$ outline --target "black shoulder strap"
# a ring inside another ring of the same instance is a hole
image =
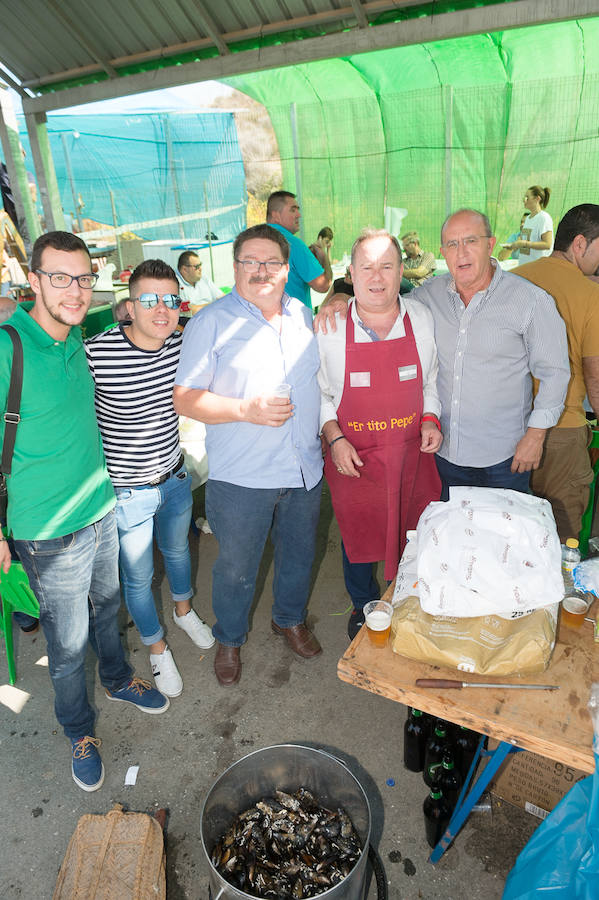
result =
[[[10,323],[1,326],[9,335],[13,344],[13,357],[11,371],[11,376],[8,394],[6,410],[4,414],[5,427],[0,468],[3,475],[10,475],[14,448],[16,438],[17,426],[20,420],[20,408],[23,377],[23,351],[21,339],[16,329]]]

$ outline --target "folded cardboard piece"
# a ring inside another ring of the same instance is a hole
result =
[[[499,769],[488,788],[493,795],[523,809],[539,818],[546,818],[571,787],[589,774],[564,763],[557,762],[528,751],[522,751],[509,756]],[[489,750],[494,749],[499,742],[489,739]]]
[[[557,618],[556,606],[538,609],[526,616],[511,621],[494,614],[468,618],[433,615],[424,612],[417,597],[411,596],[404,599],[394,610],[391,626],[391,641],[393,651],[403,656],[433,665],[453,667],[464,672],[488,675],[530,674],[544,671],[548,666],[555,641]]]

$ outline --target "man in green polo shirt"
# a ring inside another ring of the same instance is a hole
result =
[[[29,279],[36,301],[20,304],[10,322],[22,340],[24,360],[20,415],[8,488],[7,526],[40,605],[40,622],[47,640],[49,669],[55,693],[55,714],[71,742],[73,779],[85,791],[97,790],[105,779],[94,731],[94,712],[88,700],[84,666],[88,640],[98,656],[100,679],[110,700],[132,703],[145,712],[156,714],[168,709],[169,699],[134,675],[124,656],[117,623],[120,600],[118,573],[118,539],[114,512],[115,496],[106,468],[94,407],[94,391],[79,327],[89,309],[95,278],[86,244],[68,232],[49,232],[34,243]],[[0,408],[5,410],[12,362],[12,342],[4,329],[0,329]],[[5,538],[0,539],[0,565],[7,572],[11,555]],[[4,437],[4,420],[0,424],[0,437]]]

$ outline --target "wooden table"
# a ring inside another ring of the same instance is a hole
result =
[[[431,861],[436,862],[460,830],[471,810],[510,751],[525,749],[589,773],[595,768],[592,746],[593,730],[587,707],[591,683],[599,680],[599,644],[593,643],[593,626],[587,621],[578,629],[560,628],[550,665],[546,671],[533,676],[489,677],[461,673],[454,669],[419,663],[393,653],[390,645],[379,650],[372,646],[363,627],[338,664],[338,678],[364,689],[497,739],[500,743],[468,794],[460,799],[446,833],[431,855]],[[483,682],[559,684],[560,691],[478,689],[442,690],[416,687],[415,680],[424,676]],[[392,597],[392,584],[384,599]]]

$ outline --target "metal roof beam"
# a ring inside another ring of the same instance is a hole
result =
[[[98,64],[106,73],[111,78],[115,78],[119,77],[117,71],[112,67],[110,63],[99,56],[84,34],[73,23],[68,16],[64,13],[63,9],[56,0],[47,0],[55,15],[61,22],[74,36],[81,46]]]
[[[218,49],[221,55],[228,55],[231,51],[223,39],[222,32],[220,32],[212,17],[200,0],[195,0],[194,4],[202,23],[204,29]]]
[[[364,28],[368,27],[368,19],[360,0],[351,0],[351,5],[355,15],[357,23],[360,28]]]
[[[0,88],[2,82],[4,82],[19,94],[22,98],[30,96],[23,87],[10,76],[4,66],[0,62]]]
[[[331,58],[342,57],[360,53],[507,29],[588,17],[597,15],[597,0],[518,0],[514,2],[464,10],[338,33],[230,54],[226,56],[173,66],[80,87],[61,90],[34,98],[23,98],[23,107],[26,112],[40,112],[61,109],[71,106],[175,86]]]

